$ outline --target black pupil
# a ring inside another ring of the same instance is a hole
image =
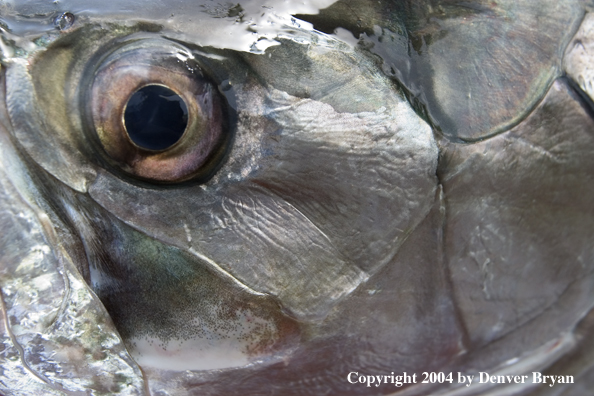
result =
[[[175,144],[182,137],[187,125],[187,106],[181,97],[171,90],[163,86],[155,85],[149,85],[135,92],[129,100],[124,115],[124,121],[127,132],[131,140],[139,147],[151,150],[164,150]]]

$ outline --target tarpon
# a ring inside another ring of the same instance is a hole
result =
[[[550,1],[342,0],[216,2],[169,0],[142,3],[132,0],[98,4],[85,0],[35,1],[1,1],[0,190],[0,394],[17,395],[583,395],[594,388],[594,204],[594,19],[591,2],[579,0]]]

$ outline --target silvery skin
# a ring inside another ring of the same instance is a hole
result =
[[[169,1],[140,6],[134,1],[103,4],[66,0],[58,2],[4,2],[0,7],[1,32],[0,169],[0,267],[1,313],[0,393],[8,395],[58,395],[80,393],[131,395],[167,394],[400,395],[580,395],[592,388],[594,277],[594,159],[591,6],[581,1],[502,1],[498,2],[402,1],[376,3],[335,1],[284,2],[255,0],[239,4]],[[178,144],[149,151],[128,141],[121,115],[133,90],[150,84],[167,86],[188,104],[188,126]],[[453,381],[423,381],[423,373],[451,374]],[[403,375],[401,387],[389,381]]]

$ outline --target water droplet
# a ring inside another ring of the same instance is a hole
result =
[[[75,18],[74,14],[73,14],[69,12],[65,12],[60,15],[55,19],[54,23],[56,27],[60,30],[65,30],[69,28],[74,24]]]

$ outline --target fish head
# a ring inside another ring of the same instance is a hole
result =
[[[531,4],[417,5],[410,3],[360,4],[362,11],[346,13],[348,2],[288,2],[254,1],[243,4],[170,1],[143,7],[132,1],[101,5],[65,1],[55,4],[5,5],[7,26],[3,27],[2,182],[4,187],[2,223],[10,230],[3,239],[2,303],[8,391],[27,388],[32,392],[108,392],[118,394],[212,394],[261,393],[264,388],[280,389],[285,394],[391,394],[395,385],[368,387],[349,381],[349,373],[382,374],[511,369],[520,372],[549,366],[572,349],[580,332],[573,330],[592,307],[591,248],[592,211],[587,201],[573,198],[588,178],[591,116],[570,84],[560,79],[562,54],[584,15],[581,3],[571,2],[543,19],[559,32],[553,41],[531,32],[534,44],[503,52],[514,34],[528,34],[537,18]],[[471,44],[473,63],[454,68],[461,41],[469,35],[487,46]],[[432,391],[457,392],[460,384],[408,384],[403,388],[414,395]],[[500,59],[501,53],[519,64],[493,63],[476,72],[480,62]],[[564,154],[575,147],[582,147],[563,167]],[[567,178],[574,181],[561,191],[554,186]],[[525,341],[543,322],[548,324],[541,333]],[[560,203],[572,209],[555,213],[550,210]],[[552,124],[548,113],[568,118]],[[489,78],[476,82],[470,78],[481,72]],[[536,168],[551,171],[539,179]],[[530,202],[544,188],[539,204]],[[556,245],[555,259],[545,256]],[[574,119],[575,131],[563,129]],[[555,155],[560,143],[572,142]],[[583,218],[571,217],[577,207]],[[493,31],[500,40],[487,39]]]

